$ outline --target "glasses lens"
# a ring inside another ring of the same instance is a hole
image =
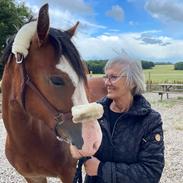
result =
[[[119,75],[120,76],[112,75],[106,75],[104,76],[103,77],[104,81],[109,80],[110,82],[114,82],[118,80],[118,78],[122,77]]]
[[[113,74],[110,78],[111,82],[115,82],[120,76],[113,76]]]

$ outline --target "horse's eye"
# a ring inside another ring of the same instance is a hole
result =
[[[57,76],[54,76],[50,77],[50,79],[51,83],[55,85],[56,86],[63,86],[65,84],[62,78],[61,78]]]

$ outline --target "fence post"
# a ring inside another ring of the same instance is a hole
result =
[[[149,83],[148,91],[151,91],[151,76],[149,71],[148,76],[148,85]]]
[[[91,70],[90,73],[90,77],[92,77],[93,72]]]

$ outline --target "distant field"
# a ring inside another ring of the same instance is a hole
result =
[[[174,65],[157,65],[152,69],[150,69],[144,70],[145,78],[146,81],[150,80],[154,83],[155,82],[183,82],[183,70],[174,70]],[[103,75],[101,74],[95,74],[92,76],[96,77],[100,77]]]
[[[179,82],[183,82],[183,70],[174,70],[174,65],[157,65],[152,69],[144,70],[146,82],[148,80],[152,80],[154,82],[175,82],[173,81]]]

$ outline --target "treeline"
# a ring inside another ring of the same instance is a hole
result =
[[[93,73],[94,74],[103,74],[104,72],[104,67],[107,61],[108,60],[89,60],[87,61],[86,62],[87,66],[89,71]]]
[[[177,70],[183,70],[183,62],[178,62],[174,65],[174,69]]]
[[[0,0],[0,57],[6,44],[6,41],[8,37],[15,34],[19,28],[31,19],[33,13],[31,11],[28,7],[26,7],[24,2],[18,2],[14,0]]]
[[[148,61],[146,61],[142,60],[141,62],[143,70],[144,69],[151,69],[155,66],[154,62]]]
[[[91,70],[93,74],[103,74],[104,72],[104,67],[107,61],[108,60],[88,60],[87,62],[86,60],[87,67],[88,65],[88,69],[90,72]],[[143,70],[144,69],[151,69],[156,65],[152,62],[142,60],[141,62]]]
[[[108,60],[90,60],[86,61],[86,63],[90,72],[91,70],[93,74],[103,74],[104,72],[104,67],[107,61]],[[160,62],[156,63],[152,62],[153,61],[148,61],[142,60],[141,62],[143,70],[144,69],[151,69],[156,65],[169,65],[173,63],[166,62],[166,64],[164,63],[160,64]],[[179,62],[175,64],[174,67],[175,70],[183,70],[183,62]]]
[[[1,57],[4,49],[6,45],[6,40],[12,35],[14,35],[21,26],[30,20],[33,14],[31,11],[28,7],[26,7],[24,2],[18,2],[14,0],[0,0],[0,79],[2,78],[3,68]]]

